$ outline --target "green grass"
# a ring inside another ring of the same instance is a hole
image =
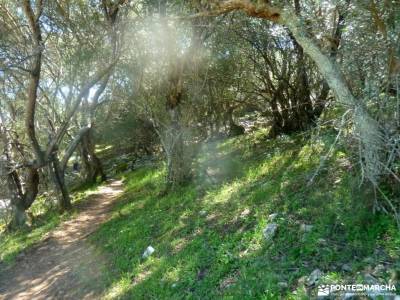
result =
[[[39,217],[35,217],[35,219],[30,228],[24,228],[18,231],[14,232],[4,232],[0,233],[0,262],[3,262],[7,264],[12,264],[18,254],[27,249],[42,239],[44,235],[56,227],[65,216],[61,216],[53,211],[49,211]]]
[[[195,165],[196,175],[193,183],[164,195],[165,170],[163,166],[142,169],[123,175],[126,188],[125,194],[115,207],[112,218],[101,226],[90,239],[108,259],[108,270],[105,275],[105,299],[309,299],[301,280],[317,268],[324,272],[323,283],[353,283],[358,275],[384,260],[388,269],[399,269],[400,253],[400,237],[398,229],[390,217],[378,214],[372,215],[373,196],[367,185],[360,186],[359,177],[343,149],[337,149],[321,168],[313,184],[307,184],[320,165],[321,157],[326,154],[334,137],[327,135],[310,142],[301,136],[284,137],[271,141],[265,140],[266,132],[258,131],[251,135],[205,144]],[[32,221],[30,228],[14,233],[0,234],[0,260],[11,265],[18,254],[37,243],[63,220],[73,217],[76,211],[61,216],[46,204],[46,198],[42,197],[31,207]],[[271,242],[265,241],[262,232],[271,213],[279,213],[275,221],[279,226],[277,234]],[[89,192],[95,190],[97,185],[77,187],[74,191],[74,205],[84,200]],[[143,252],[149,244],[157,250],[149,259],[141,259]],[[310,233],[302,233],[299,229],[302,224],[314,225]],[[347,273],[340,270],[343,263],[351,266],[353,272]],[[382,278],[388,283],[389,273],[384,273]]]
[[[34,203],[28,211],[30,222],[29,226],[17,231],[11,232],[4,231],[5,224],[3,224],[2,232],[0,232],[0,262],[10,265],[14,263],[16,258],[21,252],[25,251],[42,240],[45,236],[48,233],[63,221],[71,218],[75,216],[77,212],[77,209],[61,214],[56,209],[54,202],[50,201],[49,200],[47,195],[41,195]],[[78,187],[73,190],[72,198],[72,202],[74,206],[85,200],[88,193],[94,190],[98,187],[98,184],[92,184],[88,185],[83,185]]]
[[[125,176],[126,193],[115,209],[113,216],[90,238],[110,260],[105,297],[111,299],[308,299],[300,280],[318,267],[324,272],[323,282],[353,282],[357,271],[362,271],[369,265],[363,261],[369,256],[376,262],[378,258],[373,252],[378,248],[386,254],[380,254],[379,259],[385,259],[391,267],[398,268],[395,262],[399,260],[400,238],[398,231],[391,217],[370,214],[373,201],[368,187],[360,186],[357,174],[342,149],[338,149],[321,169],[313,184],[308,186],[308,182],[320,164],[320,159],[328,150],[333,138],[328,136],[308,143],[301,136],[283,137],[273,141],[265,141],[265,132],[259,131],[252,135],[206,145],[195,167],[198,172],[194,182],[166,195],[160,192],[164,190],[164,167],[141,169]],[[278,213],[278,233],[272,242],[266,242],[261,233],[271,213]],[[149,244],[157,250],[150,258],[143,260],[140,256]],[[302,234],[299,230],[300,224],[309,224],[314,226],[311,232]],[[349,264],[353,269],[352,273],[344,273],[341,269],[342,264]],[[281,281],[287,283],[288,287],[282,287]]]

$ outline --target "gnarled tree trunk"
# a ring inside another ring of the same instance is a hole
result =
[[[102,163],[95,153],[95,145],[93,141],[92,132],[91,127],[86,134],[82,137],[82,141],[80,145],[80,152],[84,168],[83,169],[83,173],[85,177],[85,181],[89,183],[95,183],[100,175],[101,181],[106,181],[106,175],[103,169]]]
[[[23,191],[21,181],[17,172],[6,168],[4,170],[8,173],[7,177],[7,181],[11,204],[12,210],[12,219],[8,226],[9,229],[16,229],[21,227],[25,225],[26,221],[26,210],[31,206],[35,199],[38,193],[39,178],[39,174],[37,169],[33,168],[28,170],[28,174],[25,183],[25,191]]]
[[[35,123],[35,116],[37,100],[37,95],[41,73],[43,45],[40,24],[40,18],[43,8],[43,4],[40,0],[36,5],[36,14],[32,8],[29,0],[23,0],[23,7],[24,13],[28,22],[32,37],[34,55],[32,55],[32,61],[29,76],[29,82],[27,92],[27,98],[25,108],[25,128],[36,160],[31,165],[27,166],[26,175],[24,179],[24,189],[22,186],[18,172],[7,167],[5,169],[8,174],[7,179],[9,190],[11,194],[11,203],[13,210],[13,218],[9,226],[11,228],[16,228],[24,225],[26,220],[26,216],[25,212],[33,203],[38,193],[39,187],[39,174],[38,170],[44,163],[44,155],[36,136]],[[8,157],[7,161],[10,161],[10,153],[5,153]]]
[[[169,110],[173,118],[170,130],[171,131],[167,138],[170,139],[166,142],[169,144],[169,149],[166,153],[167,159],[167,184],[169,187],[173,187],[181,185],[185,183],[189,180],[191,176],[189,167],[191,163],[185,152],[185,147],[184,142],[183,131],[180,125],[179,120],[180,113],[177,107],[173,110]]]
[[[65,169],[63,169],[60,165],[60,161],[59,161],[57,153],[53,153],[50,158],[51,163],[49,167],[51,176],[56,187],[59,192],[58,201],[58,206],[61,212],[62,211],[63,211],[71,209],[72,207],[70,196],[65,182]]]
[[[178,61],[177,61],[170,75],[169,82],[169,88],[166,103],[166,108],[169,114],[170,118],[169,128],[165,128],[165,131],[163,135],[163,143],[167,161],[167,186],[170,188],[181,185],[188,181],[191,178],[190,169],[191,162],[185,153],[184,134],[181,124],[181,117],[180,104],[183,96],[182,85],[182,81],[183,63]]]

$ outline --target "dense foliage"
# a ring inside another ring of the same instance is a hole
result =
[[[309,145],[321,143],[324,147],[299,160],[299,168],[293,168],[287,192],[294,193],[299,187],[299,194],[292,207],[280,207],[287,214],[303,213],[301,202],[305,208],[303,219],[313,217],[311,203],[326,202],[328,216],[321,222],[337,224],[343,213],[344,222],[350,224],[348,211],[341,211],[339,197],[349,201],[342,209],[359,208],[365,221],[365,214],[391,232],[395,231],[392,221],[400,228],[400,7],[397,0],[305,0],[277,1],[223,0],[219,1],[139,0],[26,0],[16,1],[0,0],[0,224],[5,231],[15,231],[5,245],[14,244],[13,237],[25,232],[27,223],[34,227],[38,209],[49,214],[48,228],[58,224],[56,212],[72,211],[75,196],[70,194],[80,186],[91,186],[119,173],[158,161],[157,168],[128,176],[128,191],[143,192],[138,201],[158,209],[152,201],[158,197],[163,210],[181,204],[175,213],[199,209],[194,202],[231,193],[230,188],[247,195],[252,211],[270,204],[262,195],[280,198],[282,191],[270,190],[265,179],[283,180],[278,168],[297,163],[288,158],[285,138],[299,143],[297,151],[307,151]],[[229,163],[223,177],[233,185],[214,190],[207,185],[215,174],[209,174],[221,161],[210,167],[204,161],[213,161],[212,146],[216,157],[228,138],[250,149],[246,152],[236,144],[241,155],[228,157],[233,161],[247,161],[245,167]],[[320,181],[328,173],[343,172],[342,166],[334,166],[339,152],[345,158],[351,177],[341,176],[346,188],[324,186]],[[224,274],[250,271],[243,265],[227,270],[222,262],[206,261],[217,268],[210,280],[217,280],[219,272]],[[149,212],[128,203],[121,209],[147,224]],[[226,246],[239,255],[234,243],[250,237],[239,234],[226,239]],[[266,146],[264,155],[275,154],[270,160],[257,156],[259,144]],[[105,225],[135,227],[139,224],[123,220]],[[261,227],[249,219],[231,226]],[[111,248],[124,243],[117,238],[108,249],[125,255],[124,250]],[[325,199],[309,191],[313,190],[337,195]],[[348,236],[359,232],[348,232],[345,240],[361,244],[360,238]],[[309,254],[317,251],[309,240],[303,248]],[[191,230],[208,221],[195,218],[197,223],[187,225]],[[307,254],[290,252],[289,256],[296,260]],[[112,237],[95,237],[108,246]],[[222,260],[233,259],[228,255],[217,253],[215,257]],[[378,230],[366,240],[372,241],[385,230]],[[180,226],[161,219],[160,226]],[[351,251],[362,251],[353,244],[345,255],[349,257]],[[329,264],[331,260],[325,252],[321,263]],[[253,189],[248,181],[268,187]],[[185,289],[192,289],[194,282],[184,281]],[[124,266],[119,269],[125,276],[132,275]],[[164,297],[175,295],[173,290],[166,289]],[[236,197],[231,204],[244,209]],[[204,240],[193,237],[193,247]],[[228,210],[224,220],[235,217]],[[249,138],[262,132],[262,139]],[[220,213],[218,208],[202,207]],[[215,246],[215,251],[230,252]],[[162,219],[168,216],[154,212]],[[269,206],[264,212],[274,213]],[[315,242],[318,236],[307,237]],[[176,197],[180,190],[185,196]]]

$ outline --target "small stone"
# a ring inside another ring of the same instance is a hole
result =
[[[148,246],[144,252],[142,256],[143,260],[144,259],[150,256],[154,253],[155,249],[151,246]]]
[[[278,225],[275,223],[269,223],[271,224],[267,224],[267,225],[263,231],[263,234],[266,240],[269,241],[273,239],[276,234],[277,228],[278,230]]]
[[[320,245],[325,245],[323,246],[327,245],[327,241],[325,239],[321,238],[317,240],[317,243]]]
[[[201,210],[199,213],[200,216],[204,216],[208,213],[204,210]]]
[[[373,276],[370,274],[368,273],[363,276],[363,277],[366,284],[370,284],[372,285],[377,284],[379,283],[377,279]]]
[[[342,271],[347,272],[351,272],[352,270],[351,266],[350,266],[347,264],[343,264],[341,267]]]
[[[313,227],[313,225],[301,224],[300,229],[301,232],[307,233],[312,231]]]
[[[279,213],[273,213],[268,216],[268,221],[271,222],[275,220],[277,218],[278,214]]]
[[[366,284],[370,285],[374,285],[378,287],[377,290],[367,291],[366,292],[367,296],[371,299],[377,300],[378,299],[393,299],[392,297],[386,298],[388,297],[381,298],[383,293],[385,293],[386,290],[381,288],[381,286],[379,282],[375,277],[368,273],[363,276],[364,282]]]
[[[306,284],[308,285],[306,286],[314,286],[319,280],[323,275],[322,271],[318,269],[315,269],[310,275],[307,280]]]

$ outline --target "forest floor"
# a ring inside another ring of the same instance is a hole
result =
[[[60,218],[45,211],[35,214],[31,228],[25,232],[0,235],[0,262],[9,267],[0,271],[7,278],[0,279],[0,299],[211,299],[314,299],[318,284],[387,283],[392,281],[400,292],[400,283],[396,276],[400,270],[400,234],[394,220],[385,214],[371,214],[374,198],[368,185],[360,185],[355,164],[340,144],[322,164],[320,159],[326,156],[336,136],[334,132],[315,137],[301,135],[285,136],[272,140],[268,139],[266,131],[260,130],[240,137],[204,143],[193,168],[194,178],[192,183],[165,194],[165,164],[156,163],[120,174],[122,181],[115,181],[97,189],[84,187],[74,194],[77,211]],[[271,237],[265,238],[264,230],[272,225],[277,229]],[[156,250],[144,260],[143,253],[150,245]],[[46,239],[43,232],[51,232]]]
[[[109,260],[106,287],[101,299],[210,299],[314,299],[319,284],[390,282],[393,272],[400,269],[400,235],[394,221],[384,214],[372,214],[373,197],[367,185],[360,186],[357,171],[345,148],[339,145],[323,164],[321,160],[328,152],[336,136],[334,132],[316,138],[303,135],[284,136],[274,140],[267,139],[267,131],[260,130],[243,136],[206,143],[201,148],[194,167],[194,181],[165,195],[165,166],[161,164],[137,169],[123,174],[125,190],[124,195],[114,208],[114,213],[89,239]],[[265,239],[264,230],[273,224],[277,229],[272,238]],[[151,245],[156,251],[144,260],[142,254]]]
[[[0,299],[96,299],[102,293],[104,268],[106,267],[106,259],[96,250],[94,246],[87,242],[87,237],[97,229],[99,225],[107,220],[114,202],[123,190],[122,182],[115,180],[105,185],[100,187],[78,206],[79,212],[77,216],[60,224],[55,230],[51,232],[31,248],[19,254],[16,258],[16,262],[0,272]]]

